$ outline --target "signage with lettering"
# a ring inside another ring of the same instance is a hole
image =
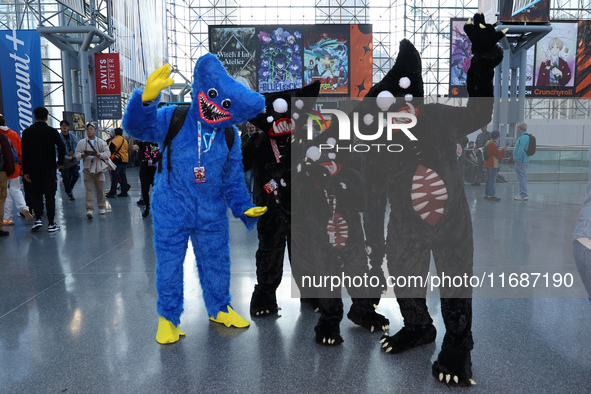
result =
[[[119,53],[99,53],[95,55],[95,80],[97,99],[98,119],[119,119],[122,117],[121,104],[121,83],[119,57]]]
[[[4,115],[8,126],[12,129],[20,133],[34,122],[32,110],[37,107],[44,105],[40,36],[35,30],[0,30],[0,57],[4,60],[0,62],[1,87],[0,91],[2,99],[3,108],[0,109]]]

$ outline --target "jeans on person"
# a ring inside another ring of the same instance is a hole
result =
[[[528,167],[529,162],[519,162],[515,161],[515,170],[519,184],[520,193],[519,193],[521,197],[528,197],[527,188],[527,176],[526,172]]]
[[[117,191],[117,187],[118,179],[121,178],[121,195],[127,195],[127,184],[128,184],[126,176],[126,171],[127,163],[118,163],[116,169],[111,172],[111,188],[108,195],[115,195]]]
[[[573,246],[573,253],[578,270],[583,283],[588,294],[590,298],[589,299],[591,302],[591,251],[578,241],[574,241]]]
[[[485,196],[495,196],[495,185],[498,168],[490,168],[486,167],[486,172],[487,176],[485,186]]]
[[[69,169],[61,171],[63,181],[65,189],[67,195],[70,195],[74,186],[79,178],[79,166],[77,165]]]

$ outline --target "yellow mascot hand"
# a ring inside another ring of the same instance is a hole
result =
[[[257,217],[262,216],[266,211],[267,213],[267,207],[257,207],[259,206],[251,208],[244,212],[245,215],[249,217]]]
[[[158,96],[162,90],[170,86],[174,83],[173,79],[169,77],[171,69],[169,64],[165,64],[157,69],[149,76],[145,86],[144,91],[142,95],[142,101],[145,102],[154,101]]]

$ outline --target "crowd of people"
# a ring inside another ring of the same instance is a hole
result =
[[[111,137],[106,141],[97,136],[97,124],[91,121],[86,126],[86,137],[78,141],[67,120],[61,120],[60,125],[61,133],[47,124],[49,113],[45,107],[36,107],[33,112],[35,123],[22,132],[22,137],[7,126],[4,116],[0,115],[0,217],[2,226],[15,225],[13,214],[15,206],[19,215],[32,222],[31,231],[37,232],[44,226],[43,217],[47,215],[47,228],[49,232],[59,231],[60,227],[55,221],[55,198],[58,186],[57,170],[59,170],[64,189],[69,200],[75,200],[73,189],[79,179],[81,168],[86,194],[85,209],[87,218],[92,219],[97,206],[100,215],[107,214],[106,198],[119,197],[128,197],[128,192],[131,187],[127,182],[126,169],[129,159],[127,142],[123,137],[123,130],[119,128],[113,129]],[[131,151],[140,151],[140,180],[142,192],[138,205],[145,205],[143,217],[149,216],[149,188],[153,184],[158,156],[158,145],[151,142],[135,141]],[[105,175],[110,172],[110,190],[105,194]],[[10,232],[0,229],[0,237],[8,236]],[[116,194],[118,184],[122,184],[120,193]]]
[[[507,143],[503,148],[499,147],[500,134],[499,130],[488,131],[487,126],[482,127],[475,141],[466,140],[457,142],[462,148],[459,157],[465,180],[473,186],[479,186],[483,183],[485,184],[484,199],[497,202],[501,200],[496,194],[496,183],[506,182],[504,176],[499,174],[502,159],[507,159],[507,162],[514,164],[514,168],[519,186],[519,193],[513,197],[514,201],[528,201],[527,184],[527,169],[530,157],[527,153],[530,142],[530,135],[527,131],[527,123],[521,122],[516,125],[517,138],[510,154],[505,151],[511,146]]]

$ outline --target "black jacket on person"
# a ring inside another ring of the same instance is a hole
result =
[[[65,158],[65,146],[57,130],[51,127],[45,122],[37,122],[22,132],[22,142],[23,174],[38,174],[50,172],[55,172],[56,166],[55,148],[57,145],[58,158],[56,163],[62,163]]]
[[[8,138],[1,133],[0,134],[0,148],[2,151],[4,159],[4,163],[0,171],[6,172],[8,177],[12,175],[15,169],[14,164],[14,160],[12,150],[10,146]]]

